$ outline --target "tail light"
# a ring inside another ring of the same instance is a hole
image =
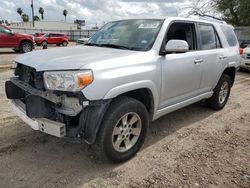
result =
[[[240,55],[244,55],[243,54],[244,49],[243,48],[239,48]]]

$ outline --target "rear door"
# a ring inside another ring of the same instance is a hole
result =
[[[224,54],[225,50],[222,47],[221,43],[221,39],[219,38],[218,33],[214,26],[212,24],[204,23],[198,23],[197,25],[199,36],[199,54],[202,60],[202,73],[201,86],[200,86],[202,91],[205,92],[211,91],[214,87],[219,79],[219,77],[221,74],[221,63],[227,59],[227,57],[225,53]]]

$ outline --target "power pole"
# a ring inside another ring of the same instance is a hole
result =
[[[31,0],[31,4],[32,12],[32,21],[33,27],[35,27],[34,18],[34,7],[33,0]]]

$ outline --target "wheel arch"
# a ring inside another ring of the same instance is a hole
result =
[[[24,39],[20,41],[19,46],[19,50],[23,42],[29,42],[32,46],[33,48],[33,42],[31,40],[27,39]]]
[[[234,67],[227,67],[222,73],[222,75],[225,74],[229,76],[231,80],[231,86],[233,86],[235,80],[236,72],[236,68]]]
[[[140,81],[123,85],[116,87],[112,89],[108,92],[106,94],[104,97],[104,99],[113,99],[119,96],[127,96],[138,100],[144,104],[151,115],[152,115],[156,112],[157,108],[157,106],[159,103],[159,96],[157,88],[153,83],[154,82],[150,81],[144,80],[146,81]]]

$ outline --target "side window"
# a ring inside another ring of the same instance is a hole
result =
[[[197,42],[196,38],[195,25],[192,23],[187,23],[177,22],[172,24],[167,32],[166,37],[166,42],[164,46],[166,45],[169,40],[175,40],[173,39],[180,40],[184,40],[188,43],[190,51],[191,50],[197,50]]]
[[[230,47],[231,45],[232,47],[237,45],[237,39],[234,32],[232,28],[225,26],[221,26],[221,29],[225,36]]]
[[[0,27],[0,33],[5,34],[10,34],[11,32],[11,31],[3,27]]]
[[[221,45],[217,34],[214,29],[215,28],[211,25],[203,24],[199,24],[199,29],[201,40],[201,49],[203,50],[207,50],[212,49],[221,48]]]

